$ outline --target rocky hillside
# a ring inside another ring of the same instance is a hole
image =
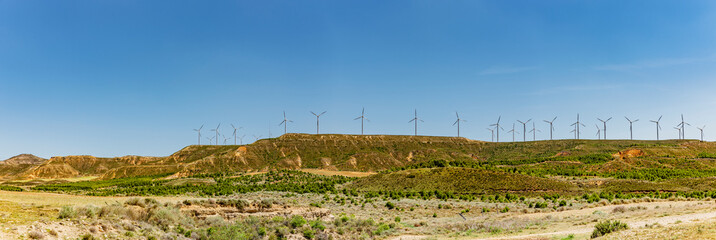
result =
[[[95,176],[107,179],[132,176],[151,175],[172,175],[176,177],[205,173],[247,171],[265,171],[275,169],[290,169],[311,168],[353,171],[378,171],[436,159],[470,161],[511,162],[559,156],[583,156],[597,154],[607,154],[614,158],[613,162],[603,164],[601,171],[613,171],[618,169],[639,167],[637,163],[647,161],[651,164],[669,164],[668,159],[683,159],[712,158],[711,153],[716,153],[716,144],[691,140],[639,141],[617,140],[565,140],[507,143],[496,143],[476,141],[463,138],[417,136],[383,136],[287,134],[277,138],[261,140],[249,145],[237,146],[191,145],[167,157],[152,157],[130,156],[111,158],[99,158],[91,156],[76,156],[54,157],[47,160],[28,155],[23,155],[6,160],[0,164],[0,177],[18,179],[50,179]],[[691,162],[693,164],[711,164],[711,160]]]
[[[29,154],[21,154],[0,162],[0,177],[12,177],[18,173],[23,172],[48,160]]]

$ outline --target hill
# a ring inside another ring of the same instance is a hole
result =
[[[34,166],[36,166],[48,160],[29,154],[21,154],[0,162],[0,177],[11,177],[21,172],[23,172]]]
[[[170,175],[174,178],[206,173],[227,172],[253,172],[283,169],[300,169],[304,168],[349,171],[380,171],[403,168],[434,160],[444,160],[450,162],[467,162],[498,169],[514,171],[525,175],[540,176],[554,175],[567,176],[603,176],[619,178],[644,178],[663,179],[677,177],[695,177],[716,175],[716,144],[693,140],[635,141],[625,140],[563,140],[505,143],[484,142],[454,137],[359,135],[325,135],[287,134],[277,138],[259,140],[253,144],[238,146],[226,145],[196,145],[188,146],[167,157],[152,157],[130,156],[111,158],[99,158],[91,156],[75,156],[53,157],[48,160],[21,157],[0,165],[0,172],[5,179],[54,179],[92,176],[104,179],[150,175]]]

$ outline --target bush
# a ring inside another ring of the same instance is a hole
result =
[[[290,221],[290,223],[289,223],[291,227],[296,228],[300,227],[306,224],[308,222],[300,215],[294,215]]]
[[[608,220],[606,221],[600,222],[596,224],[595,229],[590,237],[595,238],[606,235],[606,234],[622,230],[628,229],[628,225],[617,220],[611,221],[613,220]]]
[[[312,220],[314,221],[310,221],[310,225],[312,229],[315,229],[323,231],[326,228],[320,220]]]
[[[395,208],[395,204],[394,204],[391,202],[387,202],[385,206],[390,210],[394,209]]]
[[[310,229],[305,229],[303,232],[303,236],[308,239],[313,239],[315,235],[315,232],[317,231]]]
[[[75,210],[72,206],[63,206],[60,211],[59,214],[58,218],[61,219],[75,218],[77,216],[77,212]]]
[[[45,235],[41,232],[37,230],[35,230],[28,233],[28,238],[33,239],[44,239],[45,237]]]
[[[504,208],[499,211],[502,213],[510,212],[509,211],[509,207],[505,206]]]
[[[398,216],[396,216],[394,220],[396,220],[394,221],[398,223],[401,222],[401,218]]]

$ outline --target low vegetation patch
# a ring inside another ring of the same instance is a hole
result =
[[[608,221],[603,221],[598,223],[595,225],[595,229],[592,234],[590,238],[595,238],[603,236],[607,234],[623,230],[628,229],[627,223],[623,223],[617,220],[606,220]]]

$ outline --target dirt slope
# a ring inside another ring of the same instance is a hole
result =
[[[716,159],[697,159],[700,153],[716,153],[716,143],[690,140],[640,141],[616,140],[564,140],[506,143],[483,142],[453,137],[375,135],[332,135],[287,134],[277,138],[259,140],[252,144],[240,146],[224,145],[188,146],[167,157],[153,157],[131,156],[111,158],[101,158],[90,156],[74,156],[56,157],[46,160],[27,155],[22,155],[0,163],[0,178],[29,179],[50,179],[89,176],[112,178],[147,175],[171,174],[175,177],[187,176],[202,173],[247,171],[252,172],[279,169],[323,169],[328,170],[373,172],[436,159],[470,161],[517,161],[525,159],[552,157],[565,154],[571,157],[592,154],[609,154],[614,156],[614,161],[603,166],[604,171],[615,171],[638,167],[644,164],[656,164],[662,167],[681,163],[667,159],[688,159],[692,164],[711,165]]]

